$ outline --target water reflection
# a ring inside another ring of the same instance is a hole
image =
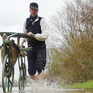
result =
[[[36,90],[36,91],[31,90],[31,88],[30,87],[26,87],[25,90],[23,90],[19,91],[18,87],[14,87],[12,92],[10,93],[93,93],[93,89],[61,89],[49,90],[45,90],[41,91],[40,89],[40,91]],[[0,87],[0,93],[3,93],[2,89]]]
[[[46,91],[33,91],[29,89],[30,90],[19,91],[15,91],[11,93],[93,93],[93,89],[85,89],[81,90],[77,89],[62,89],[58,91],[53,91],[55,90],[49,91],[50,90]]]

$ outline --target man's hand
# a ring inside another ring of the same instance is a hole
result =
[[[30,33],[27,33],[27,35],[34,38],[35,36],[32,32],[28,32]]]
[[[7,35],[5,34],[3,34],[2,38],[4,41],[7,37]]]
[[[26,34],[29,36],[33,36],[31,35],[34,33],[30,32]]]

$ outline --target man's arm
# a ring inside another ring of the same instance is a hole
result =
[[[44,18],[42,18],[40,22],[41,29],[42,33],[41,34],[39,33],[35,34],[34,37],[36,40],[41,41],[45,41],[48,37],[48,26]],[[32,33],[32,35],[33,35],[33,34]]]

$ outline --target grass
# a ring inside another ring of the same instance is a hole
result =
[[[88,82],[74,84],[70,85],[65,85],[61,87],[68,88],[84,88],[89,89],[93,88],[93,81],[86,81]]]

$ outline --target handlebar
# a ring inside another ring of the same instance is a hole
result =
[[[13,37],[17,37],[19,42],[20,37],[21,38],[31,38],[31,37],[24,33],[20,33],[12,32],[0,32],[0,34],[2,37],[4,33],[5,35],[6,33],[7,37],[4,41],[4,43],[8,43],[6,44],[10,43],[11,44],[10,38]]]
[[[2,37],[4,33],[5,35],[6,33],[7,37],[3,42],[5,44],[9,44],[10,45],[14,42],[11,42],[10,38],[13,37],[17,37],[18,41],[17,39],[18,45],[17,43],[18,47],[19,47],[19,42],[20,38],[31,38],[31,37],[24,33],[20,33],[12,32],[0,32],[0,34]],[[32,47],[27,47],[29,48],[20,48],[18,49],[21,51],[28,51],[32,49]]]
[[[0,35],[3,36],[3,34],[7,34],[6,35],[10,37],[8,38],[15,37],[26,38],[30,38],[27,34],[23,33],[10,32],[0,32]]]

